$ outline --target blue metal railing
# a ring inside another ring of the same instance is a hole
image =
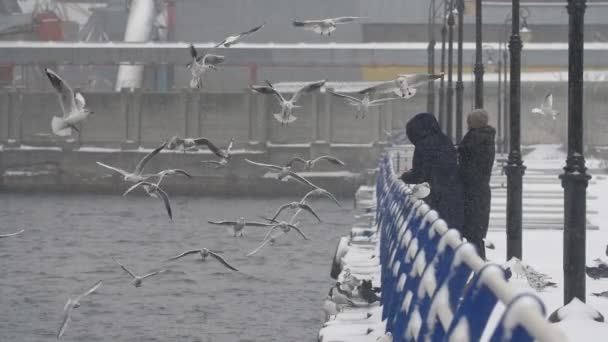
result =
[[[479,341],[484,332],[491,342],[506,341],[546,341],[557,342],[566,341],[564,334],[545,320],[545,307],[541,300],[533,294],[519,294],[508,284],[506,272],[498,265],[486,263],[478,256],[473,245],[463,242],[458,231],[449,228],[433,209],[419,200],[410,199],[407,187],[394,174],[390,158],[386,154],[382,159],[376,186],[378,229],[380,233],[380,253],[382,289],[382,317],[386,322],[386,331],[392,333],[394,341]],[[499,321],[489,321],[494,308],[499,301],[507,307]]]

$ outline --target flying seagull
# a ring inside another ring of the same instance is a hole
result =
[[[592,293],[593,296],[608,298],[608,291],[602,291],[604,292],[596,293]]]
[[[230,36],[226,38],[221,42],[217,45],[216,44],[215,48],[222,47],[228,48],[229,47],[239,42],[239,41],[247,36],[252,34],[258,31],[264,27],[266,23],[264,21],[264,23],[249,30],[241,33],[237,35]]]
[[[217,70],[217,66],[225,61],[225,57],[223,56],[211,54],[206,54],[201,57],[199,57],[196,49],[193,44],[190,44],[189,48],[192,61],[186,65],[188,69],[190,69],[192,76],[190,83],[190,88],[199,88],[199,89],[203,87],[203,77],[204,73],[210,69]]]
[[[234,140],[235,139],[231,138],[230,142],[225,150],[221,149],[216,146],[209,140],[204,141],[203,144],[207,146],[209,150],[213,152],[217,156],[221,159],[219,161],[211,160],[206,160],[201,162],[203,163],[215,165],[215,168],[225,167],[229,162],[232,156],[232,149],[234,144]]]
[[[0,238],[5,238],[15,236],[20,234],[24,232],[26,230],[22,229],[16,232],[5,234],[0,234]]]
[[[95,285],[85,292],[74,298],[69,298],[66,303],[64,307],[64,312],[63,316],[62,323],[57,334],[57,339],[60,339],[64,333],[71,318],[72,311],[75,309],[80,307],[80,300],[86,296],[87,296],[95,291],[102,285],[102,281],[98,281]]]
[[[441,73],[436,75],[428,74],[400,75],[395,79],[388,81],[382,82],[371,87],[366,88],[358,92],[360,94],[365,94],[379,92],[381,93],[386,92],[392,92],[401,97],[408,99],[412,97],[416,94],[416,87],[443,77],[443,73]]]
[[[152,276],[165,272],[167,270],[160,270],[152,272],[142,276],[137,275],[125,266],[113,258],[114,261],[127,273],[133,278],[132,284],[136,287],[141,287],[143,284],[143,280]]]
[[[309,197],[314,196],[323,196],[329,198],[341,208],[342,207],[341,205],[332,193],[324,189],[320,188],[317,188],[310,191],[306,194],[304,196],[300,201],[300,203],[304,203]]]
[[[307,171],[312,169],[319,161],[325,160],[335,165],[344,166],[345,166],[345,163],[337,158],[331,156],[325,155],[327,156],[321,156],[311,160],[306,160],[302,158],[296,157],[291,159],[286,165],[287,166],[292,168],[294,163],[299,162],[305,165]]]
[[[541,108],[536,108],[532,109],[532,113],[541,115],[545,117],[551,117],[555,121],[558,114],[559,116],[559,112],[553,108],[553,97],[552,93],[548,93],[545,97],[543,102],[540,107]]]
[[[277,179],[282,180],[286,177],[289,176],[304,184],[308,185],[314,188],[319,188],[313,184],[309,181],[295,172],[291,171],[291,167],[287,166],[281,166],[269,164],[265,164],[251,161],[245,158],[245,161],[251,164],[263,167],[271,170],[278,171]]]
[[[216,225],[220,225],[231,226],[233,229],[234,237],[243,236],[243,231],[246,226],[263,227],[269,227],[275,225],[271,223],[256,222],[252,221],[247,221],[243,216],[238,219],[233,221],[226,220],[222,221],[208,221],[208,223]]]
[[[250,88],[255,92],[267,95],[275,95],[281,107],[281,112],[273,114],[273,115],[277,121],[281,122],[282,125],[286,125],[293,122],[297,119],[292,113],[294,108],[300,108],[295,104],[303,94],[312,92],[321,88],[325,84],[326,80],[317,81],[306,84],[295,92],[292,96],[290,100],[288,100],[279,93],[270,82],[266,80],[267,86],[252,85]]]
[[[152,183],[145,181],[141,181],[135,184],[125,191],[124,196],[131,192],[138,187],[142,187],[148,196],[156,198],[160,198],[163,202],[168,215],[172,221],[172,211],[168,194],[159,186],[162,181],[165,175],[161,175],[156,183]],[[192,177],[184,172],[190,179]]]
[[[86,103],[84,98],[80,92],[75,93],[71,88],[59,75],[49,68],[44,68],[45,72],[55,90],[59,96],[59,101],[63,116],[61,117],[53,116],[51,123],[51,127],[54,134],[58,136],[68,136],[72,134],[72,129],[79,133],[79,131],[75,125],[85,120],[92,112],[85,108]]]
[[[276,238],[287,233],[293,229],[297,231],[305,240],[309,240],[298,227],[294,224],[289,223],[284,221],[277,224],[273,224],[273,226],[267,233],[263,241],[256,249],[246,255],[251,256],[255,254],[261,250],[266,244],[270,243],[274,243]],[[276,228],[280,228],[282,230],[276,234],[271,235]]]
[[[125,181],[130,182],[138,182],[145,181],[150,178],[155,176],[158,174],[143,174],[143,170],[146,164],[157,154],[165,147],[167,143],[165,142],[142,158],[136,166],[133,172],[128,172],[122,169],[115,167],[107,165],[98,161],[96,163],[101,166],[119,173],[123,176]]]
[[[301,209],[306,211],[313,215],[318,221],[320,223],[322,222],[320,218],[308,204],[301,202],[290,202],[292,203],[287,203],[282,205],[278,209],[275,214],[270,221],[272,222],[276,222],[276,219],[284,209]]]
[[[292,20],[293,26],[302,28],[306,30],[310,30],[321,35],[321,36],[326,35],[330,36],[332,32],[336,30],[336,24],[342,24],[351,23],[359,19],[365,18],[366,17],[349,16],[344,17],[340,17],[323,19],[315,20],[306,20],[302,21],[296,20]]]
[[[203,261],[205,261],[208,256],[212,256],[225,266],[230,269],[234,271],[238,271],[238,269],[232,266],[224,259],[218,254],[206,248],[202,248],[204,249],[199,249],[189,250],[182,253],[178,255],[168,259],[168,261],[176,260],[181,258],[187,255],[194,254],[199,254]]]
[[[392,97],[376,99],[377,100],[370,100],[371,93],[365,93],[362,99],[357,98],[349,95],[329,91],[327,92],[337,97],[344,98],[347,100],[350,105],[356,107],[357,109],[355,118],[359,118],[360,115],[363,119],[369,111],[369,107],[375,107],[383,105],[386,102],[396,100],[401,100],[401,98],[394,98]]]

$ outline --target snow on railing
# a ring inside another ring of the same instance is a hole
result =
[[[380,234],[380,251],[383,317],[386,321],[386,331],[391,332],[394,341],[478,341],[485,335],[491,342],[506,341],[544,341],[559,342],[568,340],[560,330],[545,319],[545,306],[535,294],[519,293],[509,284],[507,272],[498,265],[485,263],[477,254],[472,244],[463,242],[458,231],[448,227],[435,211],[421,201],[411,199],[407,186],[395,176],[389,156],[385,155],[382,160],[376,186],[377,212],[377,221]],[[498,301],[507,306],[498,322],[490,319]]]

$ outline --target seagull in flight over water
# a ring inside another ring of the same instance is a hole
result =
[[[250,160],[245,158],[245,161],[251,164],[263,167],[274,171],[278,171],[277,179],[282,180],[286,177],[289,176],[304,184],[308,185],[314,188],[318,188],[318,187],[306,179],[295,172],[291,171],[291,167],[287,166],[281,166],[269,164],[254,162]]]
[[[372,93],[365,93],[362,99],[357,98],[349,95],[329,91],[327,92],[335,96],[347,99],[350,105],[356,107],[357,109],[355,118],[359,118],[360,115],[362,119],[369,113],[369,108],[372,107],[382,106],[386,102],[396,100],[400,100],[403,98],[397,98],[391,97],[372,100],[370,98]]]
[[[252,34],[258,31],[264,27],[266,23],[264,21],[264,23],[249,30],[241,33],[237,35],[230,36],[226,38],[221,42],[215,46],[215,48],[222,47],[228,48],[229,47],[239,42],[239,41],[247,36]]]
[[[551,117],[554,121],[560,113],[556,110],[553,107],[553,97],[552,93],[548,93],[545,97],[543,102],[540,107],[541,108],[536,108],[532,109],[532,113],[541,115],[545,117]]]
[[[341,24],[352,23],[358,19],[362,19],[366,17],[350,16],[343,17],[329,18],[324,19],[314,20],[292,20],[292,26],[302,28],[306,30],[310,30],[321,35],[321,36],[325,35],[330,36],[332,32],[336,30],[336,25]]]
[[[74,298],[69,298],[66,303],[64,307],[64,312],[63,316],[62,323],[56,336],[59,340],[64,333],[71,318],[72,311],[77,308],[81,307],[80,300],[94,292],[102,285],[102,281],[98,281],[96,284],[85,292]]]
[[[125,181],[130,182],[138,182],[145,181],[150,178],[159,175],[157,174],[143,174],[143,170],[146,164],[157,154],[165,147],[167,143],[166,142],[161,145],[145,156],[140,161],[136,166],[133,172],[128,172],[122,169],[115,167],[107,165],[98,161],[96,163],[101,166],[119,173],[123,176]]]
[[[61,117],[53,116],[51,123],[51,127],[54,134],[58,136],[68,136],[72,134],[72,129],[79,133],[79,131],[75,125],[85,120],[92,112],[85,107],[86,103],[84,98],[80,92],[75,93],[72,89],[59,75],[49,68],[45,68],[44,70],[52,85],[59,97],[59,101],[63,116]]]
[[[176,260],[188,255],[193,254],[199,254],[204,262],[208,256],[212,256],[226,267],[234,271],[238,271],[238,269],[232,266],[224,259],[218,254],[206,248],[201,248],[203,249],[198,249],[188,250],[178,255],[171,258],[167,259],[167,261],[171,261]]]
[[[0,238],[5,238],[15,236],[20,234],[24,232],[25,230],[26,229],[22,229],[16,232],[5,234],[0,234]]]
[[[413,97],[416,93],[416,87],[443,77],[443,73],[435,75],[431,74],[397,75],[399,76],[395,79],[379,83],[373,86],[364,89],[358,92],[360,94],[366,94],[374,92],[392,92],[401,97],[407,99]]]
[[[276,238],[289,232],[293,229],[303,237],[303,239],[308,240],[308,239],[304,234],[297,226],[298,223],[292,224],[285,221],[281,221],[281,222],[273,224],[273,226],[267,233],[261,245],[247,255],[247,256],[251,256],[255,254],[263,248],[266,244],[274,242]],[[282,230],[276,234],[271,235],[273,231],[278,228]]]
[[[144,280],[155,275],[162,273],[163,273],[167,270],[160,270],[152,272],[142,276],[139,276],[115,259],[113,258],[114,261],[127,273],[133,278],[132,284],[136,287],[141,287],[143,284],[143,280]]]
[[[320,224],[322,221],[319,217],[309,205],[303,202],[290,202],[292,203],[287,203],[280,206],[273,217],[268,221],[273,222],[277,222],[276,219],[284,209],[301,209],[307,211],[317,219]]]
[[[223,56],[211,54],[206,54],[202,57],[198,56],[197,51],[193,44],[190,44],[189,48],[192,61],[186,65],[188,69],[190,69],[192,76],[190,83],[190,88],[199,88],[199,89],[203,87],[203,77],[206,72],[211,69],[213,70],[217,70],[217,66],[225,61],[225,57]]]
[[[301,163],[305,165],[307,171],[311,170],[319,161],[325,160],[335,165],[344,166],[346,166],[344,162],[335,157],[326,155],[327,156],[321,156],[311,160],[306,160],[302,158],[298,157],[293,158],[285,165],[288,167],[293,167],[293,164],[297,162]]]
[[[282,94],[278,92],[270,82],[266,79],[267,86],[262,86],[254,85],[250,86],[250,89],[258,93],[269,95],[275,95],[281,107],[281,112],[273,114],[276,120],[280,122],[282,125],[286,125],[295,121],[298,118],[294,116],[292,114],[294,108],[300,108],[295,104],[303,94],[309,93],[319,89],[325,84],[326,80],[324,80],[308,83],[296,91],[292,96],[290,100],[287,100]]]
[[[333,194],[326,190],[321,188],[317,188],[310,191],[306,194],[304,196],[300,201],[300,203],[305,203],[305,202],[309,197],[314,196],[324,196],[330,199],[335,203],[336,203],[338,207],[342,208],[341,204],[338,201]]]
[[[233,221],[228,220],[218,221],[208,221],[208,223],[216,225],[220,225],[231,226],[233,229],[234,237],[243,236],[243,231],[246,226],[261,227],[269,227],[275,225],[271,223],[258,222],[252,221],[247,221],[243,216],[238,219]]]

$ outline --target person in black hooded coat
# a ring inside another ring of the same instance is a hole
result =
[[[406,133],[411,143],[415,146],[412,168],[401,175],[400,179],[406,183],[413,184],[428,182],[430,186],[430,195],[424,199],[429,206],[438,212],[441,218],[445,220],[450,228],[462,229],[464,217],[462,184],[458,175],[457,152],[450,139],[442,132],[438,123],[434,116],[428,113],[419,113],[406,123]]]
[[[495,129],[488,125],[488,113],[482,109],[476,109],[467,116],[467,122],[469,130],[458,146],[460,175],[464,188],[464,205],[465,219],[463,229],[463,236],[476,247],[480,256],[485,259],[485,246],[484,241],[488,230],[491,200],[490,179],[495,156]]]

